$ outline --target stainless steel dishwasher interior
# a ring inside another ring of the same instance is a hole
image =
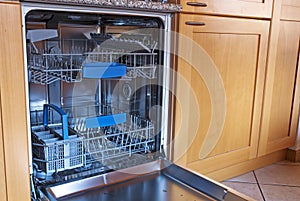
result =
[[[31,171],[32,195],[34,199],[44,198],[46,187],[99,175],[165,158],[164,144],[167,140],[166,130],[162,126],[167,120],[161,108],[165,107],[164,111],[168,114],[168,91],[163,88],[169,85],[168,75],[169,67],[169,43],[167,30],[170,30],[171,14],[150,14],[146,12],[125,11],[114,9],[101,9],[72,6],[67,9],[63,6],[25,3],[22,5],[26,56],[26,66],[28,77],[28,101],[30,132],[29,140],[31,149]]]

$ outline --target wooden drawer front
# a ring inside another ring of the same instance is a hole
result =
[[[291,20],[300,21],[300,1],[298,0],[282,0],[281,15],[281,19],[287,20]]]
[[[189,12],[205,14],[230,15],[228,16],[242,16],[260,18],[271,18],[272,6],[272,0],[182,0],[181,3],[183,7],[183,12]]]

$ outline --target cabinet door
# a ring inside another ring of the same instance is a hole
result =
[[[19,2],[0,2],[0,55],[0,89],[2,121],[2,133],[4,149],[6,184],[7,199],[14,201],[26,200],[30,200],[29,176],[28,147],[28,139],[26,119],[26,111],[25,88],[24,73],[23,52],[21,24],[21,10]],[[2,181],[3,177],[0,178]]]
[[[232,16],[243,16],[263,18],[271,18],[272,6],[273,0],[182,0],[181,3],[183,7],[183,12],[189,12],[205,14],[231,15]]]
[[[227,18],[223,17],[180,14],[178,58],[178,74],[176,94],[177,100],[176,106],[174,148],[174,161],[180,164],[205,174],[256,157],[257,153],[259,127],[265,70],[269,25],[268,21],[245,19]]]
[[[267,79],[264,105],[262,129],[262,136],[260,140],[260,145],[259,154],[262,155],[286,148],[294,145],[297,132],[297,127],[299,111],[299,100],[300,93],[299,88],[300,82],[299,74],[300,76],[299,61],[300,37],[300,22],[285,21],[281,21],[280,25],[277,48],[276,58],[270,58],[271,60],[275,59],[275,66],[268,66],[269,71]]]

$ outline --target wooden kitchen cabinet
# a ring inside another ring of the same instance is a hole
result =
[[[181,0],[180,2],[183,7],[183,12],[190,12],[195,13],[208,14],[232,16],[239,16],[259,18],[271,18],[273,0]],[[296,1],[298,0],[293,0]]]
[[[257,154],[262,106],[267,54],[269,27],[269,21],[212,16],[185,14],[181,13],[180,18],[179,31],[180,35],[178,55],[178,76],[176,93],[177,99],[176,108],[174,149],[175,153],[174,158],[177,163],[184,165],[191,169],[205,174],[255,158]]]
[[[177,83],[177,93],[174,146],[175,151],[174,159],[179,163],[217,180],[221,180],[236,176],[257,168],[285,159],[287,148],[294,145],[297,132],[300,98],[300,52],[300,31],[299,22],[300,5],[298,0],[272,0],[272,2],[264,1],[265,5],[273,5],[271,18],[262,16],[260,11],[253,15],[242,14],[235,12],[242,7],[235,3],[236,11],[222,12],[211,10],[207,7],[188,8],[183,2],[184,11],[180,15],[179,35],[181,35],[179,46],[178,69],[179,79]],[[260,1],[247,1],[247,3],[261,4]],[[222,11],[223,7],[219,4],[218,9]],[[221,79],[224,86],[219,85]],[[209,2],[201,1],[208,4]]]
[[[282,149],[289,147],[294,145],[297,134],[297,127],[299,114],[300,94],[300,70],[299,66],[300,32],[300,21],[285,21],[281,20],[278,24],[279,28],[279,32],[277,40],[276,52],[275,56],[269,59],[275,60],[275,65],[268,65],[269,71],[266,81],[265,98],[264,105],[262,127],[259,150],[259,155],[264,155]]]
[[[0,192],[1,200],[18,201],[23,201],[30,200],[28,149],[28,139],[26,118],[25,81],[24,71],[21,20],[21,10],[19,2],[5,1],[0,1],[0,36],[1,34],[0,43],[0,114],[0,124],[1,128],[0,133]]]

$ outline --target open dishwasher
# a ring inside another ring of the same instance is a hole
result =
[[[29,142],[30,146],[32,200],[39,200],[233,200],[243,200],[224,187],[175,165],[168,161],[170,154],[169,147],[171,118],[170,77],[171,71],[170,58],[172,13],[123,10],[119,9],[71,6],[67,7],[52,4],[22,3],[23,19],[23,30],[26,70],[28,77],[28,117],[30,128]]]

